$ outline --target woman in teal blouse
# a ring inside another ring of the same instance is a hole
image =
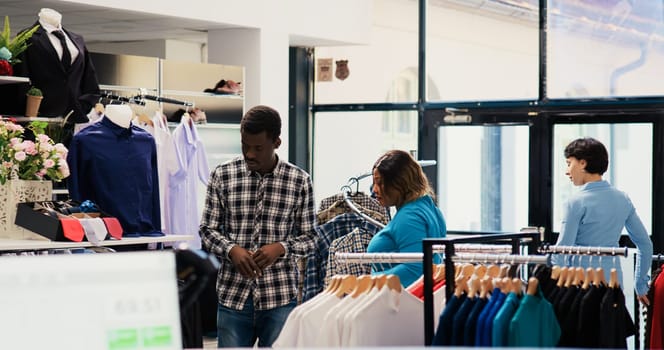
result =
[[[371,239],[366,251],[370,253],[411,252],[422,252],[422,238],[440,238],[446,236],[446,223],[440,210],[434,201],[434,194],[422,169],[409,153],[399,150],[391,150],[380,157],[373,166],[373,190],[378,201],[385,207],[395,206],[397,210],[391,221]],[[393,274],[398,276],[402,285],[408,286],[423,274],[422,263],[402,263],[398,264],[375,264],[373,268],[375,274]]]

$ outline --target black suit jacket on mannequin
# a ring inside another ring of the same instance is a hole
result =
[[[47,32],[41,26],[29,40],[29,46],[20,57],[21,62],[14,67],[16,76],[29,77],[32,85],[41,89],[44,96],[39,111],[41,117],[65,117],[70,111],[74,111],[67,121],[71,123],[88,122],[87,114],[98,99],[99,87],[96,72],[82,36],[64,29],[63,30],[76,46],[79,51],[69,70],[65,71],[58,55],[50,40]]]

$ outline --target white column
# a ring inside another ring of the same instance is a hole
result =
[[[259,29],[230,29],[212,30],[208,32],[208,62],[228,65],[241,66],[245,67],[245,78],[242,82],[245,99],[245,111],[252,107],[260,104],[269,106],[276,109],[280,113],[282,120],[282,144],[277,152],[282,159],[288,160],[288,135],[289,61],[289,39],[287,33],[273,28],[269,30]]]

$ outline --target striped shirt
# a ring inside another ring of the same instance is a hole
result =
[[[268,310],[285,305],[296,297],[297,289],[298,271],[296,267],[296,257],[305,255],[314,249],[316,236],[314,228],[315,220],[313,189],[310,177],[306,172],[292,164],[279,160],[273,171],[264,175],[248,170],[244,159],[240,157],[218,166],[212,173],[208,185],[204,211],[200,228],[202,242],[207,251],[214,253],[221,262],[217,282],[218,302],[226,308],[241,310],[251,292],[257,310]],[[277,242],[284,245],[286,254],[264,270],[262,276],[252,279],[243,277],[235,267],[229,257],[230,250],[236,245],[254,252],[261,246]]]

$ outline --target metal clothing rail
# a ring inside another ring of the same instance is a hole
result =
[[[334,256],[335,260],[342,263],[347,261],[360,262],[421,262],[423,258],[423,253],[416,252],[406,253],[408,252],[374,253],[359,253],[337,252]],[[459,255],[456,256],[471,259],[475,258],[474,262],[483,262],[489,259],[493,259],[497,256],[504,257],[511,252],[511,246],[499,245],[467,244],[461,244],[456,247],[456,251],[473,254]],[[443,253],[445,249],[445,245],[433,245],[432,250],[436,253]]]
[[[165,103],[180,105],[189,107],[193,107],[195,103],[186,101],[182,101],[175,99],[152,95],[141,94],[137,96],[138,98],[145,99],[158,102]]]
[[[550,255],[525,255],[503,254],[488,254],[465,253],[453,256],[452,261],[456,263],[493,263],[516,264],[532,263],[550,265]],[[335,260],[340,263],[398,263],[421,262],[423,258],[423,253],[347,253],[337,252],[335,255]]]
[[[563,246],[549,245],[547,244],[542,246],[537,250],[541,253],[552,253],[568,255],[606,255],[619,256],[628,257],[628,247],[605,247],[583,246]]]

